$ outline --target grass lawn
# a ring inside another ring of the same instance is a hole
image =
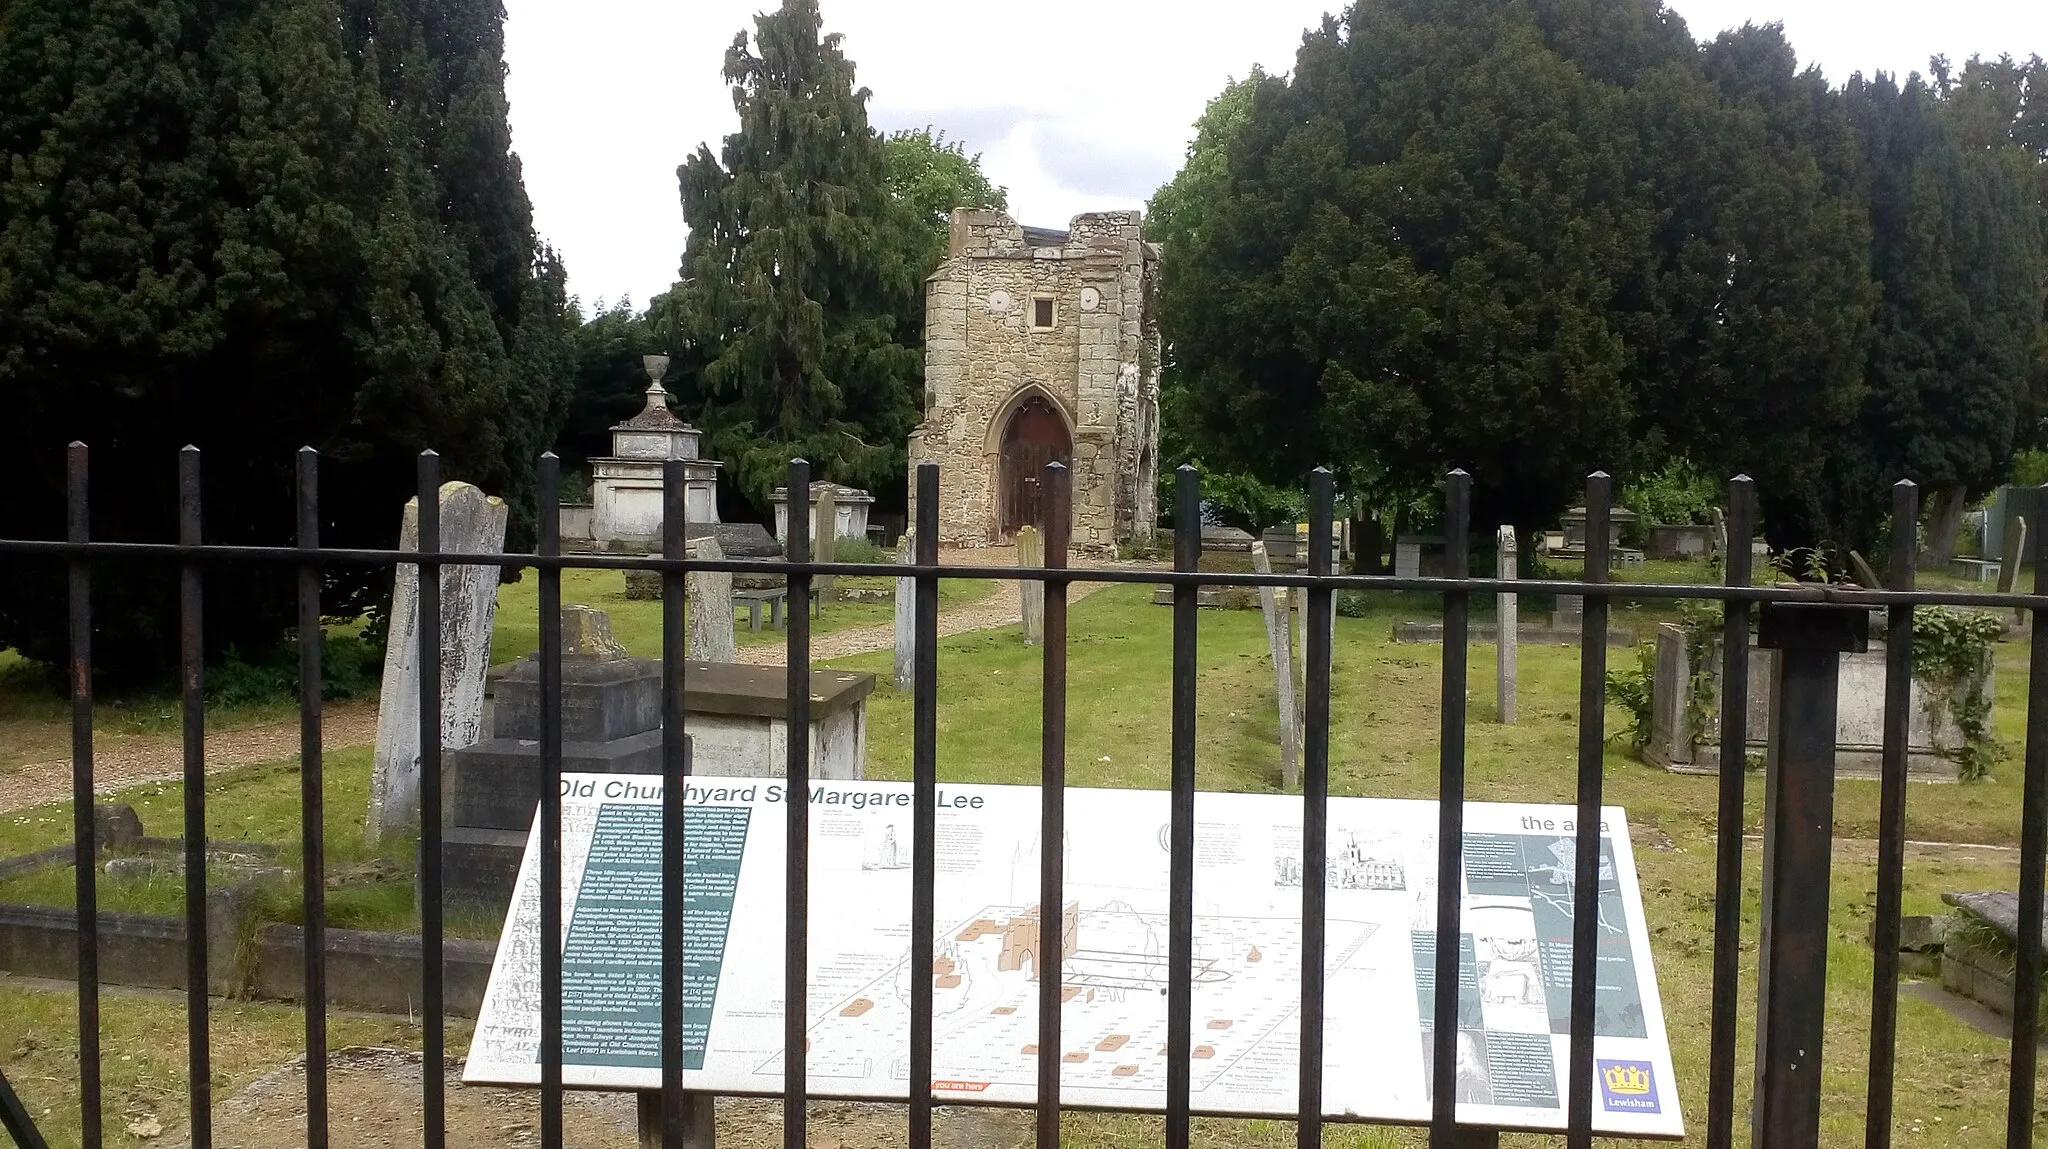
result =
[[[609,570],[568,570],[563,574],[562,601],[601,609],[610,616],[613,633],[633,654],[645,657],[660,656],[662,602],[627,599],[624,572]],[[538,578],[530,572],[520,581],[500,588],[492,645],[492,663],[497,664],[519,659],[539,648]],[[813,622],[812,633],[817,636],[868,625],[894,622],[894,605],[890,602],[828,602]],[[980,601],[994,592],[995,583],[984,580],[942,580],[941,609]],[[750,631],[742,621],[736,627],[739,646],[786,642],[786,633],[768,628],[768,609],[763,604],[761,632]],[[840,579],[841,586],[884,587],[883,579]]]
[[[1607,802],[1627,808],[1691,1141],[1703,1140],[1713,907],[1714,779],[1665,774],[1612,745],[1606,756]],[[1151,605],[1147,587],[1111,587],[1074,605],[1072,620],[1068,740],[1068,781],[1077,786],[1164,787],[1169,772],[1170,610]],[[1374,597],[1368,617],[1338,619],[1330,787],[1336,795],[1435,796],[1442,649],[1387,641],[1393,621],[1433,615],[1431,599]],[[947,781],[1032,782],[1038,778],[1040,655],[1007,630],[960,635],[940,643],[939,772]],[[1493,724],[1492,647],[1472,646],[1467,744],[1471,798],[1570,803],[1576,774],[1577,648],[1522,647],[1520,725]],[[2006,1044],[1911,996],[1900,1005],[1899,1145],[2001,1145]],[[1274,706],[1263,631],[1256,612],[1203,611],[1199,644],[1198,785],[1210,791],[1277,791]],[[1852,1144],[1861,1138],[1871,959],[1863,940],[1875,888],[1869,848],[1842,840],[1833,877],[1824,1144]],[[44,1066],[20,1083],[34,1110],[72,1105],[66,1056],[72,995],[61,989],[0,981],[0,1049],[24,1048],[7,1063]],[[2019,773],[2014,759],[1983,784],[1913,786],[1907,803],[1911,838],[2009,844],[2018,837]],[[167,1000],[108,1021],[108,1063],[126,1055],[156,1067],[109,1090],[110,1113],[148,1105],[176,1110],[182,1088],[179,1007]],[[244,771],[210,784],[217,835],[296,841],[297,777],[288,765]],[[1944,890],[2012,887],[2015,867],[2001,856],[1914,852],[1905,875],[1907,913],[1938,913]],[[328,833],[336,862],[357,861],[368,770],[366,751],[330,756]],[[910,776],[910,696],[883,686],[871,699],[869,775],[883,779]],[[296,1048],[296,1016],[288,1009],[223,1003],[215,1031],[268,1048],[272,1064]],[[1065,1142],[1079,1147],[1157,1144],[1157,1118],[1072,1114]],[[1997,734],[2016,749],[2022,732],[2027,649],[2016,642],[2000,647]],[[0,822],[0,849],[9,854],[67,840],[70,814],[58,803]],[[659,605],[606,601],[596,581],[565,597],[614,610],[615,632],[631,649],[655,651]],[[1293,1128],[1284,1122],[1202,1122],[1198,1144],[1251,1147],[1293,1145]],[[1836,830],[1845,840],[1872,836],[1878,804],[1875,783],[1842,783]],[[176,833],[179,787],[168,783],[132,797],[152,833]],[[1759,849],[1747,849],[1744,1005],[1753,997]],[[1325,1143],[1353,1147],[1419,1144],[1412,1132],[1340,1128]],[[886,650],[836,664],[887,674]],[[1760,826],[1761,780],[1749,784],[1750,831]],[[1738,1064],[1738,1114],[1747,1106],[1747,1058]],[[1642,632],[1663,612],[1648,605],[1633,613]],[[1632,651],[1611,650],[1612,665],[1632,665]],[[841,604],[826,609],[851,614],[865,605]]]

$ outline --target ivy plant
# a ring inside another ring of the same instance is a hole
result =
[[[1914,678],[1922,689],[1930,725],[1938,726],[1944,711],[1961,736],[1961,745],[1936,749],[1956,764],[1962,781],[1983,779],[2004,755],[2004,748],[1991,733],[1991,646],[2004,634],[2004,622],[1992,613],[1936,606],[1915,609],[1913,649]]]

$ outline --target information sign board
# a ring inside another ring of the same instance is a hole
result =
[[[935,1004],[935,1094],[943,1101],[1031,1102],[1035,1098],[1038,976],[1055,961],[1038,946],[1039,791],[1032,787],[945,785],[938,790],[936,959],[929,971],[909,968],[912,787],[906,783],[814,781],[812,793],[808,1084],[817,1097],[903,1100],[908,1093],[910,979],[931,977]],[[1542,1130],[1564,1128],[1575,871],[1574,810],[1565,806],[1468,804],[1456,1083],[1462,1124]],[[1435,802],[1333,797],[1329,804],[1324,1100],[1329,1117],[1425,1124],[1430,1115],[1436,901]],[[1287,1116],[1296,1111],[1301,953],[1301,800],[1293,796],[1197,795],[1192,1103],[1197,1113]],[[1066,899],[1060,910],[1064,1103],[1163,1110],[1167,1043],[1169,796],[1161,791],[1071,789],[1067,792]],[[785,785],[774,779],[691,778],[686,803],[685,1084],[702,1092],[773,1095],[782,1089]],[[662,781],[642,776],[570,775],[563,784],[564,1083],[612,1090],[659,1088]],[[1682,1137],[1683,1129],[1625,816],[1608,808],[1600,863],[1595,1130],[1617,1136]],[[539,856],[530,840],[467,1064],[468,1082],[537,1084]]]

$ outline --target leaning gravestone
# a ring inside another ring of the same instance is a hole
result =
[[[384,667],[366,837],[371,844],[416,825],[419,811],[420,697],[418,567],[402,564],[397,570]],[[494,566],[449,566],[442,568],[440,624],[441,736],[444,750],[476,744],[482,733],[483,707],[499,572]],[[439,490],[440,540],[437,548],[441,553],[495,554],[503,551],[507,505],[466,483],[448,483]],[[406,505],[399,549],[419,551],[419,506],[416,498]]]
[[[733,576],[728,571],[694,570],[687,575],[688,624],[686,657],[693,660],[718,663],[730,663],[736,660],[734,629]],[[701,561],[722,561],[725,557],[716,539],[708,536],[698,540],[694,547],[694,557]]]
[[[1291,650],[1290,627],[1285,605],[1281,602],[1277,588],[1266,586],[1259,590],[1276,679],[1282,782],[1283,789],[1291,789],[1298,783],[1301,732],[1296,699],[1294,661]],[[1271,574],[1273,570],[1263,541],[1253,543],[1251,552],[1255,570],[1261,574]]]

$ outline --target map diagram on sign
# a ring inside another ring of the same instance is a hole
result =
[[[1064,1077],[1078,1086],[1165,1088],[1167,1034],[1161,1001],[1168,987],[1168,918],[1116,902],[1086,911],[1069,902],[1061,917]],[[993,1085],[1033,1086],[1036,1078],[1041,958],[1038,906],[990,906],[942,935],[933,964],[935,1060],[957,1079],[946,1084],[954,1090],[978,1090]],[[1202,1090],[1276,1035],[1299,1009],[1300,919],[1197,916],[1192,979],[1197,1016],[1193,1052],[1193,1089]],[[808,1074],[813,1079],[867,1080],[882,1071],[898,1082],[909,1077],[906,1058],[879,1067],[874,1060],[877,1033],[892,1034],[908,1027],[912,972],[900,961],[852,996],[839,1001],[812,1027]],[[1377,930],[1373,923],[1331,920],[1328,925],[1328,968],[1341,970]],[[758,1073],[780,1075],[780,1055],[762,1061]]]
[[[1685,1132],[1624,813],[1603,811],[1595,889],[1578,889],[1576,810],[1561,806],[1467,804],[1456,955],[1455,1017],[1437,1016],[1439,871],[1434,803],[1333,797],[1320,857],[1308,850],[1298,797],[1199,793],[1194,806],[1188,1070],[1195,1113],[1290,1117],[1299,1105],[1304,1017],[1304,910],[1321,886],[1320,1038],[1325,1116],[1403,1124],[1427,1123],[1439,1085],[1454,1092],[1462,1125],[1561,1131],[1571,1050],[1574,913],[1584,898],[1594,913],[1596,1133],[1674,1139]],[[1039,1095],[1042,997],[1058,1002],[1056,1060],[1064,1105],[1164,1110],[1170,1065],[1172,810],[1161,791],[1072,789],[1066,802],[1059,897],[1041,900],[1043,811],[1036,788],[945,784],[931,795],[938,816],[929,843],[913,839],[915,788],[903,783],[814,780],[809,797],[806,947],[800,1015],[807,1088],[818,1099],[899,1101],[926,1087],[941,1102],[1031,1105]],[[564,779],[562,1005],[565,1085],[638,1091],[662,1087],[665,986],[681,987],[680,1055],[686,1090],[774,1097],[787,1085],[788,792],[778,779],[691,779],[684,805],[682,909],[667,905],[661,795],[607,775]],[[540,851],[529,844],[463,1076],[471,1084],[539,1083]],[[933,871],[930,951],[913,936],[913,864],[927,847]],[[912,1001],[931,993],[931,1081],[911,1081]],[[1456,1048],[1456,1081],[1434,1081],[1437,1030]]]

